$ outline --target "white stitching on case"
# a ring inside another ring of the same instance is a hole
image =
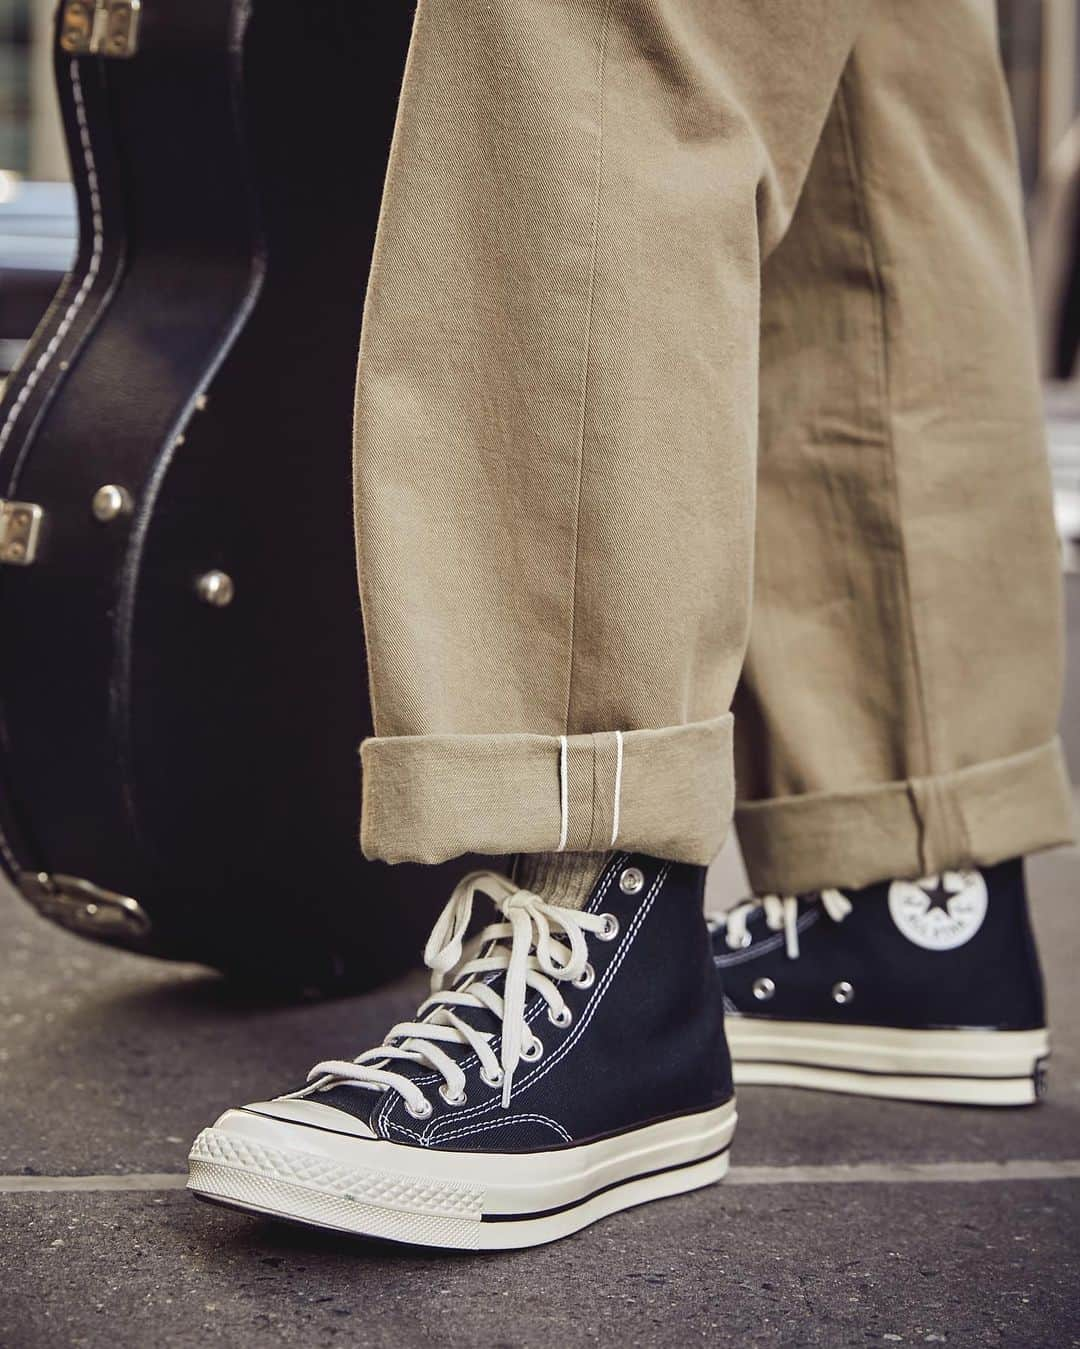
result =
[[[86,171],[91,204],[93,239],[91,256],[84,279],[60,323],[17,396],[0,431],[0,452],[4,448],[27,401],[74,322],[98,276],[103,252],[103,222],[96,166],[89,134],[81,83],[77,63],[73,58],[69,66],[76,115]]]
[[[73,95],[90,195],[93,236],[92,253],[85,278],[49,342],[13,402],[0,433],[0,452],[4,448],[27,401],[69,331],[98,275],[103,253],[103,222],[96,167],[86,116],[77,62],[73,58],[69,64]],[[0,831],[0,849],[13,875],[19,872],[19,863],[2,831]]]

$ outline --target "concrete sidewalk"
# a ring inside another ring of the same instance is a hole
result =
[[[277,1092],[300,1079],[315,1059],[364,1048],[413,1007],[424,984],[417,976],[373,995],[322,1005],[287,1006],[253,1003],[201,969],[165,966],[94,948],[49,927],[6,891],[0,899],[0,1349],[222,1345],[493,1346],[837,1345],[950,1343],[962,1346],[1080,1346],[1080,926],[1080,851],[1070,850],[1036,859],[1030,867],[1036,924],[1047,966],[1054,1030],[1049,1099],[1036,1109],[1001,1112],[878,1102],[787,1090],[744,1090],[730,1182],[712,1190],[630,1211],[551,1248],[485,1257],[430,1254],[307,1232],[196,1205],[178,1187],[189,1140],[224,1107]],[[1080,584],[1070,580],[1072,675],[1080,674]],[[725,899],[739,885],[729,856],[713,880]],[[1079,722],[1080,693],[1074,685],[1068,705]]]

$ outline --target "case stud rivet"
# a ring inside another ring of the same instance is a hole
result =
[[[235,586],[231,577],[225,571],[213,570],[199,577],[196,587],[199,598],[205,603],[214,607],[226,607],[231,603],[235,595]]]
[[[131,496],[124,488],[113,484],[105,484],[96,491],[92,500],[92,511],[95,518],[102,523],[108,523],[123,515],[130,513],[132,506]]]

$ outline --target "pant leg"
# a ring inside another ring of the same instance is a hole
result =
[[[465,852],[593,850],[618,843],[670,858],[706,863],[722,843],[732,805],[730,704],[748,639],[756,462],[760,261],[786,228],[866,1],[853,0],[419,0],[365,313],[358,380],[355,464],[358,550],[376,735],[363,746],[363,851],[374,858],[433,862]]]
[[[754,617],[744,678],[736,702],[740,837],[754,889],[787,893],[993,862],[1065,841],[1071,833],[1070,802],[1055,730],[1061,691],[1060,577],[1045,453],[1025,243],[1011,125],[990,0],[881,0],[855,45],[790,231],[764,269],[761,456]]]

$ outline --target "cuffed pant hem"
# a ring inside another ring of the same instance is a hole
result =
[[[1036,749],[945,774],[877,785],[844,793],[821,793],[737,804],[735,820],[740,843],[754,894],[797,894],[828,887],[858,888],[885,879],[921,877],[964,866],[985,866],[1074,840],[1072,801],[1060,742],[1055,740]]]
[[[370,738],[362,745],[363,789],[361,844],[366,857],[392,862],[439,863],[468,852],[502,854],[515,852],[598,851],[616,846],[667,859],[705,865],[719,852],[729,827],[733,803],[732,722],[731,714],[709,721],[668,728],[560,736],[528,735],[434,735]]]

